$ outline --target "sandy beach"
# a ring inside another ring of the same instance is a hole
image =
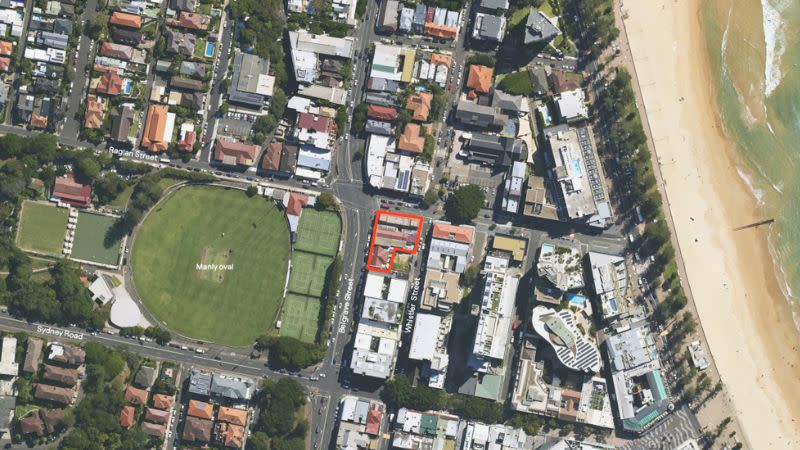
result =
[[[778,283],[773,262],[768,252],[765,230],[753,229],[736,232],[732,228],[763,219],[754,197],[738,174],[739,161],[732,145],[723,134],[716,108],[706,45],[700,21],[699,0],[653,0],[624,2],[625,25],[651,129],[688,278],[682,281],[690,287],[713,358],[735,410],[726,414],[738,417],[750,449],[779,449],[800,448],[800,358],[798,351],[800,337]]]

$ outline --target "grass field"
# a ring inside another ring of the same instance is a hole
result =
[[[295,251],[292,255],[292,272],[289,281],[288,290],[295,293],[317,297],[321,296],[325,281],[327,270],[334,258],[300,251]]]
[[[337,253],[339,244],[341,229],[341,222],[337,214],[329,211],[318,211],[311,208],[307,208],[303,210],[298,226],[298,238],[295,244],[295,249],[324,255],[333,256]]]
[[[280,332],[281,336],[286,336],[293,337],[305,342],[312,343],[315,341],[318,329],[318,320],[320,308],[320,302],[318,298],[289,293],[286,298],[282,307],[280,320],[282,321],[282,326]]]
[[[69,213],[67,209],[48,204],[26,201],[23,205],[21,213],[17,238],[17,244],[21,249],[55,255],[61,254],[66,233]]]
[[[108,231],[113,227],[117,219],[114,217],[86,212],[79,212],[73,247],[70,257],[76,259],[104,264],[116,265],[118,262],[121,240],[119,239],[106,245],[105,239]]]
[[[216,187],[190,186],[179,190],[156,205],[142,224],[133,242],[132,265],[136,289],[150,312],[172,329],[186,336],[236,346],[247,346],[273,326],[282,299],[289,254],[289,232],[285,219],[272,202],[260,197],[248,198],[243,192]],[[232,266],[225,269],[221,280],[198,273],[206,270],[197,264],[222,263]]]

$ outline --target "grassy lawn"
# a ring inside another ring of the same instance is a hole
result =
[[[133,185],[129,185],[109,203],[109,206],[120,208],[124,208],[127,204],[127,203],[131,196],[133,191]]]
[[[295,251],[292,255],[292,272],[289,281],[288,290],[295,293],[317,297],[321,296],[324,286],[327,270],[334,258],[300,251]]]
[[[120,249],[121,239],[116,239],[112,242],[106,242],[106,236],[108,232],[114,225],[117,219],[114,217],[86,212],[80,212],[78,218],[73,248],[70,257],[76,259],[104,264],[117,265]]]
[[[555,16],[550,0],[545,0],[542,4],[539,10],[547,16],[547,17],[552,18]]]
[[[21,249],[56,255],[61,254],[66,233],[69,211],[65,208],[59,208],[50,204],[27,201],[23,203],[18,229],[17,244]]]
[[[287,336],[296,338],[304,342],[311,343],[315,341],[318,329],[318,324],[320,309],[320,302],[317,298],[289,293],[285,299],[281,313],[280,319],[282,322],[280,333],[281,336]]]
[[[298,226],[298,238],[295,244],[295,249],[324,255],[333,256],[337,253],[339,245],[341,229],[341,223],[340,219],[336,213],[328,211],[318,211],[311,208],[307,208],[303,210]]]
[[[198,37],[196,41],[194,53],[194,57],[198,59],[210,59],[205,56],[205,52],[207,40],[203,38]],[[216,54],[216,48],[215,51]],[[213,54],[212,57],[213,59]]]
[[[511,16],[508,20],[507,27],[508,31],[512,29],[520,23],[526,21],[528,15],[530,11],[530,8],[523,8],[513,12]],[[547,2],[544,3],[547,4]]]
[[[241,346],[248,345],[273,326],[282,299],[290,248],[288,227],[282,213],[270,202],[261,197],[248,198],[243,192],[214,187],[190,186],[179,190],[156,205],[141,226],[133,244],[132,261],[134,280],[138,292],[149,311],[175,331],[191,337],[225,344]],[[198,269],[197,264],[212,264],[216,262],[230,265],[230,269],[213,271]]]

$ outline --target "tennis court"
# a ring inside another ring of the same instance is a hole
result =
[[[328,211],[320,211],[310,208],[305,208],[301,216],[298,226],[298,238],[295,244],[295,250],[300,250],[324,255],[335,256],[338,250],[341,230],[341,222],[339,217],[336,213]]]
[[[300,251],[294,251],[292,255],[292,271],[290,277],[288,289],[290,292],[317,297],[321,297],[324,286],[327,270],[333,260],[333,258]]]
[[[18,227],[17,244],[21,249],[50,255],[60,255],[62,251],[66,234],[69,212],[68,208],[59,208],[52,204],[29,201],[24,201],[20,215],[20,221]]]
[[[116,266],[119,258],[121,238],[115,239],[107,243],[106,236],[113,227],[118,218],[84,211],[79,213],[72,252],[70,257],[74,259]]]
[[[280,319],[282,323],[280,333],[281,336],[287,336],[296,338],[304,342],[311,343],[315,342],[318,326],[320,303],[317,298],[290,293],[285,299],[281,312]]]

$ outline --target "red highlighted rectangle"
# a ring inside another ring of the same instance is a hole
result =
[[[424,221],[422,216],[380,210],[376,212],[366,268],[371,271],[388,274],[392,273],[393,264],[397,253],[416,254],[419,248],[419,242]],[[382,238],[399,240],[406,239],[409,245],[404,247],[395,246],[375,245],[380,232]],[[416,230],[411,230],[409,226],[397,225],[401,230],[391,230],[392,217],[409,220],[416,223]],[[412,241],[413,241],[413,248],[407,248]],[[408,231],[402,230],[402,228],[408,228]]]

